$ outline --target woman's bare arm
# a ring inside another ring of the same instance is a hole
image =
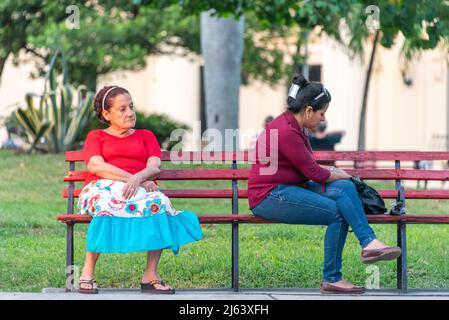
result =
[[[145,169],[135,174],[141,179],[141,182],[154,180],[157,179],[160,173],[160,168],[161,162],[160,158],[156,157],[150,157],[147,161],[147,165]]]
[[[108,179],[119,181],[127,182],[131,176],[133,175],[113,165],[109,164],[105,162],[102,156],[93,156],[89,161],[87,167],[88,171],[103,178]]]
[[[160,166],[161,162],[159,157],[151,157],[147,160],[147,164],[146,168],[130,177],[123,188],[122,192],[125,199],[131,198],[136,194],[138,189],[144,181],[150,181],[155,179],[159,176],[160,172]]]
[[[89,161],[87,168],[90,172],[103,178],[108,179],[125,182],[126,183],[123,189],[123,195],[126,199],[130,198],[136,194],[140,185],[145,181],[156,179],[159,175],[161,162],[159,158],[155,157],[148,158],[146,168],[139,172],[133,175],[113,165],[106,163],[102,156],[93,156]]]

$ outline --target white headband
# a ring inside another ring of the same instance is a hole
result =
[[[292,84],[289,90],[288,95],[289,96],[293,98],[294,99],[296,99],[297,92],[299,91],[300,87],[300,86],[296,84]]]
[[[102,110],[104,110],[104,106],[105,100],[109,92],[118,87],[115,87],[117,86],[113,87],[109,89],[108,89],[103,98],[102,103]]]
[[[314,101],[320,98],[325,95],[327,96],[328,94],[327,89],[323,88],[325,87],[323,85],[322,91],[319,95],[314,98]]]

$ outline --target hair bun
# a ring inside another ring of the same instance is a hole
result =
[[[294,76],[292,81],[293,83],[298,85],[302,88],[308,84],[309,84],[309,82],[302,74],[298,74]]]

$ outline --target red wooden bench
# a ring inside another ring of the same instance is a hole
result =
[[[230,214],[215,214],[211,212],[198,212],[201,224],[232,224],[232,290],[239,291],[239,283],[238,242],[239,244],[238,228],[240,223],[274,223],[248,214],[239,214],[238,199],[247,198],[247,189],[238,189],[238,180],[248,180],[249,169],[238,169],[238,163],[250,163],[248,152],[219,152],[215,153],[183,152],[182,159],[192,161],[226,161],[225,168],[215,169],[187,169],[165,170],[162,165],[162,172],[158,180],[227,180],[231,182],[230,189],[196,189],[162,190],[169,198],[230,198],[231,210]],[[394,199],[398,196],[402,180],[439,180],[444,181],[449,179],[449,171],[441,170],[427,170],[401,169],[401,161],[430,160],[449,160],[449,152],[315,152],[316,161],[334,160],[339,161],[392,161],[392,168],[384,169],[346,169],[349,173],[366,179],[395,181],[395,190],[377,190],[385,199]],[[377,215],[368,217],[369,223],[384,224],[397,224],[397,243],[402,249],[403,254],[397,261],[397,289],[403,292],[407,292],[407,251],[406,224],[449,224],[449,215],[437,215],[427,212],[422,213],[409,213],[395,216],[389,215]],[[82,162],[82,154],[78,151],[66,152],[66,160],[69,164],[69,174],[63,178],[68,183],[68,187],[64,189],[63,196],[68,199],[68,206],[67,213],[57,215],[57,220],[67,224],[67,269],[66,276],[70,277],[72,273],[70,266],[74,265],[74,224],[79,223],[90,223],[91,216],[74,214],[74,200],[82,189],[75,189],[75,182],[81,182],[85,180],[86,172],[83,164],[83,170],[75,170],[75,162]],[[410,199],[449,199],[449,190],[406,190],[402,193],[401,200]],[[170,152],[162,152],[162,162],[170,161]]]

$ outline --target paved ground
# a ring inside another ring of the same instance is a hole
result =
[[[274,300],[436,300],[449,300],[449,291],[427,290],[411,290],[406,294],[402,294],[395,290],[381,290],[369,291],[363,295],[321,295],[317,289],[289,290],[252,290],[246,289],[236,293],[229,290],[177,290],[176,294],[172,295],[165,295],[143,294],[138,290],[134,289],[101,289],[98,295],[88,295],[76,293],[66,293],[63,289],[47,288],[40,293],[0,292],[0,300],[167,300]]]

